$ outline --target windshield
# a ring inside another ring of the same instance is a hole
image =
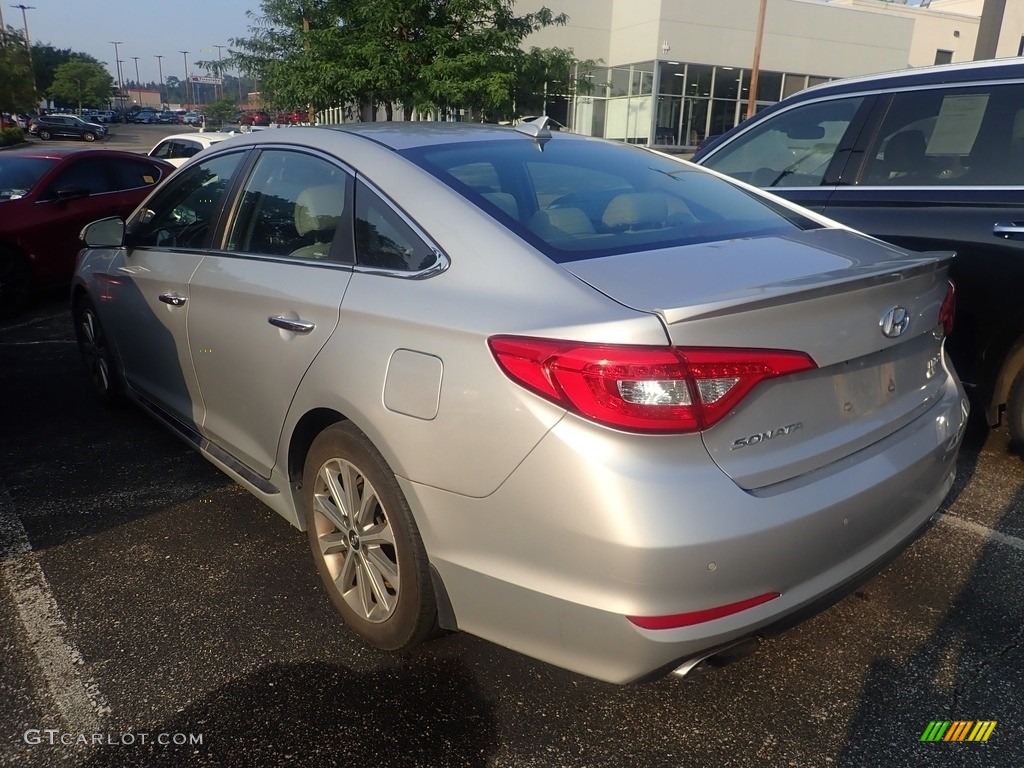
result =
[[[0,154],[0,200],[10,200],[24,197],[58,160],[49,158],[19,157],[10,154]]]
[[[562,262],[735,238],[784,234],[815,226],[810,220],[693,166],[637,148],[596,141],[561,139],[557,135],[539,151],[535,141],[492,141],[421,147],[402,152],[557,262]]]

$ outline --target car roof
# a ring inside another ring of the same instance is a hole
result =
[[[164,141],[182,139],[203,141],[204,140],[214,143],[241,135],[235,132],[186,132],[169,135],[162,138],[158,143],[163,143]]]
[[[425,122],[395,121],[390,122],[356,123],[322,127],[330,130],[355,134],[395,150],[400,150],[432,145],[461,143],[474,141],[509,140],[533,140],[530,136],[512,127],[492,124],[423,121]],[[561,132],[552,132],[560,140],[586,140],[587,137]]]
[[[854,93],[912,86],[937,85],[980,81],[1024,78],[1024,61],[1018,58],[1008,58],[932,66],[846,78],[817,85],[799,92],[787,99],[787,103],[841,93]]]

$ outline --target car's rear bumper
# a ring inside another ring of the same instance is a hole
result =
[[[478,500],[403,481],[432,563],[444,582],[459,628],[541,659],[600,679],[622,683],[640,679],[743,637],[761,633],[834,600],[872,574],[909,543],[937,509],[952,484],[964,420],[962,388],[951,378],[943,396],[926,414],[874,446],[801,477],[755,492],[743,491],[711,463],[699,440],[622,435],[567,416],[554,428],[495,493]],[[779,592],[778,598],[727,617],[676,629],[646,630],[630,622],[626,616],[667,616],[730,604],[769,592]]]

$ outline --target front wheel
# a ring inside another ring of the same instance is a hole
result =
[[[73,308],[73,318],[79,349],[88,370],[93,390],[98,399],[109,406],[120,401],[122,396],[122,382],[116,366],[112,348],[92,302],[84,297],[76,301]]]
[[[52,135],[50,131],[46,130],[40,130],[38,133],[39,138],[44,141],[46,141],[50,139]]]
[[[390,651],[408,650],[425,641],[435,627],[437,610],[425,551],[408,504],[392,472],[371,442],[349,422],[329,426],[313,442],[305,464],[303,479],[303,505],[310,547],[319,572],[334,605],[351,628],[373,646]]]
[[[88,132],[83,133],[83,139],[87,142],[94,142],[97,138],[95,133],[86,131]]]

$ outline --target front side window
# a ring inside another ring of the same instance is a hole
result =
[[[919,90],[895,94],[886,112],[874,143],[867,151],[868,162],[864,165],[859,184],[879,186],[954,186],[1024,185],[1024,85],[993,85],[972,88]]]
[[[707,158],[702,164],[759,187],[811,187],[820,185],[841,141],[848,131],[863,101],[863,97],[854,97],[798,106],[765,119]]]
[[[224,197],[244,157],[245,152],[235,152],[211,159],[186,170],[174,178],[145,208],[139,209],[127,225],[133,246],[194,249],[204,247],[211,229],[224,202]]]
[[[345,171],[321,158],[294,151],[268,150],[261,153],[243,189],[240,203],[226,246],[227,251],[292,258],[326,260],[332,255],[332,247],[346,211],[352,211],[348,201],[350,176]]]

